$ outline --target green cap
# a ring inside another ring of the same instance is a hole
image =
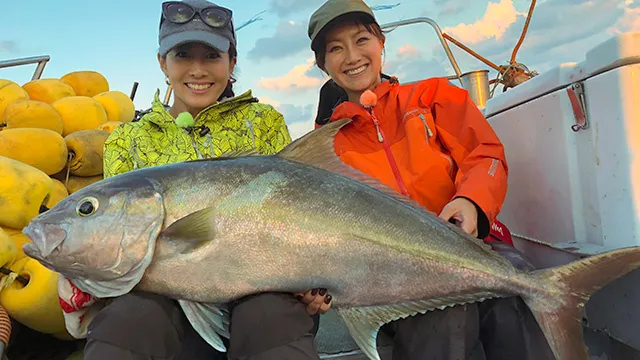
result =
[[[369,6],[363,0],[328,0],[319,8],[314,12],[310,18],[308,29],[308,35],[311,40],[311,47],[314,48],[314,43],[318,35],[325,27],[325,26],[338,17],[350,13],[362,13],[371,16],[374,22],[376,20],[375,15]]]

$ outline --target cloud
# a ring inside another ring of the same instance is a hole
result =
[[[395,55],[400,58],[406,57],[404,58],[412,58],[419,57],[420,55],[420,51],[410,44],[406,44],[406,45],[400,47]]]
[[[314,129],[314,123],[317,110],[317,105],[311,104],[304,105],[282,104],[278,104],[275,108],[283,115],[291,136],[293,140],[297,139],[310,131]]]
[[[525,38],[517,54],[516,61],[524,64],[532,70],[542,72],[563,62],[580,61],[586,52],[596,44],[606,40],[615,31],[623,31],[635,25],[636,18],[630,4],[626,5],[620,0],[577,1],[548,0],[537,3]],[[527,14],[514,11],[511,0],[500,0],[500,3],[490,3],[483,17],[473,24],[461,24],[443,29],[484,57],[499,65],[507,64],[522,32]],[[450,43],[462,72],[487,67],[476,59],[459,49]],[[436,59],[452,73],[452,69],[439,43],[434,43],[430,49]],[[487,19],[494,19],[495,14],[515,14],[515,21],[510,18],[506,21],[492,23]],[[580,25],[576,26],[575,22],[569,19],[580,19]],[[474,28],[478,34],[469,31]],[[458,29],[455,35],[452,29]]]
[[[445,68],[442,64],[440,58],[432,56],[433,52],[426,55],[411,44],[407,44],[398,48],[394,56],[386,60],[383,65],[383,73],[395,76],[402,82],[409,82],[434,77],[439,77],[448,75]]]
[[[438,13],[437,12],[438,17],[445,17],[455,15],[464,10],[468,7],[468,2],[465,0],[460,1],[452,0],[433,0],[434,7],[426,6],[422,13],[422,16],[426,16],[428,17],[433,16],[435,12],[434,8],[441,8]]]
[[[7,52],[12,53],[17,52],[18,48],[16,41],[6,40],[4,41],[0,41],[0,52]]]
[[[265,96],[259,96],[260,102],[272,105],[277,110],[283,115],[290,134],[293,140],[297,139],[310,131],[314,129],[314,123],[317,111],[317,104],[296,105],[292,104],[283,104],[278,101]]]
[[[259,99],[261,103],[272,105],[274,108],[278,108],[281,104],[277,101],[270,98],[266,96],[258,96]]]
[[[438,14],[439,17],[444,17],[453,16],[459,13],[465,9],[465,5],[463,4],[452,4],[445,6]]]
[[[442,30],[451,35],[458,40],[466,44],[473,45],[487,39],[493,39],[500,40],[511,25],[516,22],[517,17],[520,13],[516,10],[513,4],[513,0],[501,0],[497,3],[489,2],[482,18],[473,24],[466,24],[462,23],[452,27],[447,27]]]
[[[306,134],[314,129],[314,119],[310,119],[312,120],[299,121],[291,124],[287,124],[292,140],[294,140]]]
[[[297,92],[310,89],[318,88],[326,81],[316,75],[318,74],[314,72],[314,58],[309,58],[305,64],[294,66],[285,76],[274,78],[262,78],[258,81],[257,86],[272,91],[278,91],[287,93]]]
[[[625,4],[628,6],[624,10],[624,15],[620,19],[615,25],[608,29],[609,33],[618,34],[626,32],[640,31],[640,1],[637,5],[637,7],[633,7],[633,3],[632,0],[626,0]]]
[[[296,54],[308,48],[309,44],[309,40],[307,36],[307,27],[305,23],[290,21],[281,21],[277,26],[276,30],[273,36],[258,39],[253,47],[248,54],[248,59],[258,61],[264,59],[279,59]]]
[[[280,17],[284,17],[289,15],[295,13],[311,8],[319,7],[325,0],[271,0],[270,5],[270,9]]]

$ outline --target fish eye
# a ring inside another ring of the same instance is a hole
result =
[[[93,214],[97,211],[98,207],[99,204],[97,199],[93,197],[86,197],[88,198],[83,198],[79,203],[76,209],[78,215],[83,216],[89,216]]]

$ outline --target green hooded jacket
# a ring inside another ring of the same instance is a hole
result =
[[[275,154],[292,141],[282,114],[269,105],[258,103],[249,90],[241,95],[221,101],[204,109],[194,118],[195,126],[191,131],[179,127],[159,99],[159,90],[155,94],[151,110],[138,121],[123,124],[117,127],[107,139],[104,146],[104,179],[136,169],[204,158],[216,157],[229,152],[255,150],[262,154]]]

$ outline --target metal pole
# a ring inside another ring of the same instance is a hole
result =
[[[5,68],[24,65],[33,64],[37,63],[38,64],[34,73],[32,80],[39,79],[41,77],[47,62],[50,61],[50,56],[45,55],[43,56],[39,56],[22,58],[0,61],[0,68]]]
[[[420,17],[416,18],[404,20],[384,24],[380,27],[384,30],[401,26],[419,23],[427,23],[433,27],[437,35],[440,42],[444,49],[447,56],[448,57],[460,83],[462,86],[461,72],[457,63],[444,37],[440,28],[437,23],[433,20],[429,18],[425,17]]]
[[[139,83],[138,82],[134,82],[130,95],[130,99],[133,101],[135,97]]]

